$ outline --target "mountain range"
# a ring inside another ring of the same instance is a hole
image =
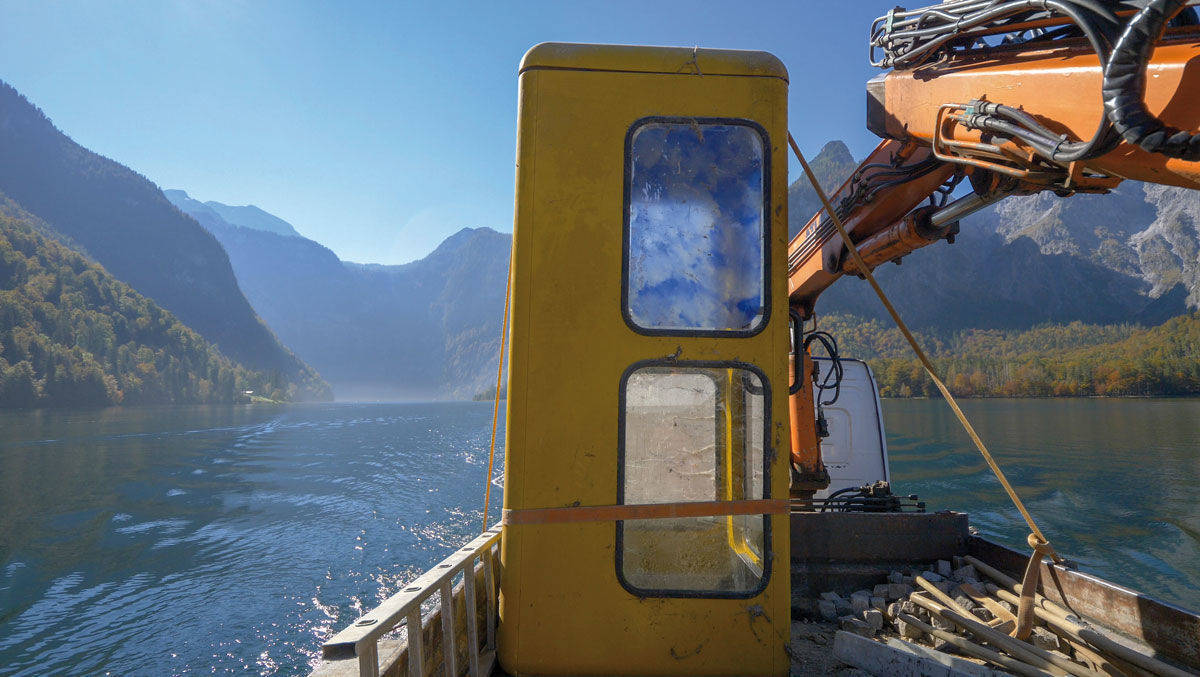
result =
[[[387,399],[470,398],[494,379],[511,236],[486,228],[464,228],[445,240],[428,257],[403,265],[362,264],[340,260],[330,249],[298,235],[288,223],[266,230],[262,218],[246,219],[254,207],[232,207],[216,202],[199,202],[181,190],[166,190],[166,197],[210,231],[226,249],[242,289],[253,306],[284,342],[328,379],[339,399]]]
[[[167,190],[168,199],[207,228],[225,248],[247,299],[282,339],[332,383],[339,398],[465,398],[489,388],[496,356],[505,274],[512,237],[486,228],[460,230],[424,259],[400,266],[368,265],[342,261],[330,250],[301,236],[282,220],[264,220],[260,209],[197,201],[181,190]],[[1198,293],[1196,242],[1200,194],[1127,182],[1110,195],[1061,198],[1046,194],[1008,200],[965,220],[955,244],[938,243],[907,256],[902,266],[880,266],[877,275],[906,319],[916,328],[942,335],[973,329],[1023,330],[1049,323],[1157,325],[1195,305]],[[886,319],[883,308],[863,282],[849,278],[830,288],[819,301],[818,311],[869,320]],[[857,165],[844,143],[835,140],[814,156],[811,164],[825,190],[837,189]],[[789,228],[795,233],[820,202],[803,176],[789,187]]]
[[[467,399],[493,386],[511,236],[488,228],[462,228],[424,258],[399,266],[341,261],[330,249],[300,235],[290,223],[257,207],[196,200],[180,189],[163,191],[135,171],[80,146],[56,129],[44,114],[8,85],[0,83],[0,208],[9,247],[22,246],[0,264],[0,292],[8,304],[0,340],[0,387],[53,404],[54,384],[82,378],[106,402],[207,401],[229,397],[230,388],[252,387],[297,399],[335,396],[345,399]],[[969,346],[954,333],[984,330],[1022,331],[1049,324],[1154,326],[1200,305],[1200,192],[1126,182],[1109,195],[1060,198],[1047,193],[1009,199],[964,220],[955,244],[940,242],[878,269],[877,276],[909,323],[933,339]],[[887,317],[865,283],[849,278],[824,293],[816,309],[847,327],[864,327],[856,341],[864,346],[876,339],[873,322]],[[845,144],[834,140],[813,157],[811,164],[824,189],[833,191],[857,166]],[[815,191],[802,176],[789,187],[789,230],[795,233],[819,206]],[[115,333],[96,343],[94,327],[160,326],[160,334]],[[144,389],[135,370],[151,373],[172,375]]]

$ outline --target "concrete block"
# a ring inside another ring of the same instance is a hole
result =
[[[962,582],[969,580],[977,580],[977,574],[973,566],[969,564],[952,571],[951,577],[956,580]]]
[[[943,560],[938,560],[936,563],[936,571],[941,577],[946,578],[950,576],[953,570],[949,561]]]
[[[876,609],[868,609],[863,612],[863,620],[875,631],[881,630],[884,623],[883,613]]]
[[[1058,637],[1053,633],[1044,627],[1039,626],[1035,626],[1032,631],[1029,641],[1036,647],[1049,651],[1057,651],[1059,647]]]
[[[846,616],[839,619],[838,623],[840,630],[869,638],[874,636],[875,631],[866,621],[850,616]]]
[[[931,583],[937,583],[945,580],[945,577],[937,573],[933,572],[926,572],[920,575],[924,578]]]
[[[926,647],[890,637],[887,642],[889,646],[922,656],[946,666],[956,671],[975,677],[999,677],[1008,674],[977,663],[957,657],[942,654]]]
[[[943,639],[936,637],[931,637],[932,640],[931,644],[934,651],[948,654],[957,652],[957,647],[953,644]]]
[[[888,582],[895,584],[901,583],[904,575],[898,571],[894,571],[888,574]]]
[[[870,597],[870,607],[878,610],[882,612],[886,610],[887,605],[887,601],[885,597],[875,596]]]
[[[879,597],[886,597],[888,593],[888,584],[878,584],[874,586],[872,592],[872,596]]]
[[[836,605],[831,601],[822,599],[817,602],[818,613],[825,621],[835,621],[838,619],[838,615]]]
[[[903,637],[913,639],[919,639],[924,636],[924,632],[915,626],[901,620],[897,622],[897,629],[899,634]]]
[[[961,671],[942,662],[922,655],[868,639],[845,632],[838,632],[835,636],[833,650],[834,656],[844,662],[879,677],[985,677],[986,676]]]

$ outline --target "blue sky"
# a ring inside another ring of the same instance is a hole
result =
[[[517,64],[528,47],[545,40],[764,49],[782,58],[791,73],[791,127],[803,149],[813,154],[828,139],[843,138],[859,158],[876,143],[864,126],[864,84],[875,73],[866,62],[869,21],[893,5],[882,2],[637,2],[323,3],[236,1],[0,2],[0,78],[15,86],[78,143],[136,169],[164,188],[184,188],[196,199],[256,205],[291,222],[300,233],[332,248],[341,258],[363,262],[400,263],[424,256],[446,236],[468,225],[511,231]]]

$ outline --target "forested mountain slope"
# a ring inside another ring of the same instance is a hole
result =
[[[1025,330],[963,330],[950,335],[925,333],[920,338],[950,390],[958,396],[982,397],[1117,396],[1175,396],[1200,394],[1200,314],[1192,313],[1170,319],[1161,325],[1149,328],[1130,324],[1090,325],[1078,322],[1062,325],[1047,325]],[[880,321],[841,315],[822,316],[822,328],[838,337],[841,354],[864,359],[871,365],[884,397],[937,396],[937,391],[898,330]]]
[[[0,81],[0,190],[116,277],[173,314],[237,362],[257,370],[278,372],[289,382],[299,384],[302,397],[323,398],[329,392],[319,376],[286,349],[256,315],[239,288],[225,252],[215,238],[169,202],[154,184],[130,169],[79,146],[53,126],[52,122],[13,88]]]
[[[0,408],[20,407],[232,402],[246,399],[244,391],[280,400],[294,398],[299,390],[275,373],[252,372],[234,363],[170,313],[107,273],[102,267],[40,232],[45,226],[0,195]]]

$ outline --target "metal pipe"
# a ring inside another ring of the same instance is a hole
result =
[[[983,196],[973,192],[967,195],[957,199],[930,215],[930,223],[935,229],[939,229],[982,209],[1006,196],[1004,193],[993,193]]]

